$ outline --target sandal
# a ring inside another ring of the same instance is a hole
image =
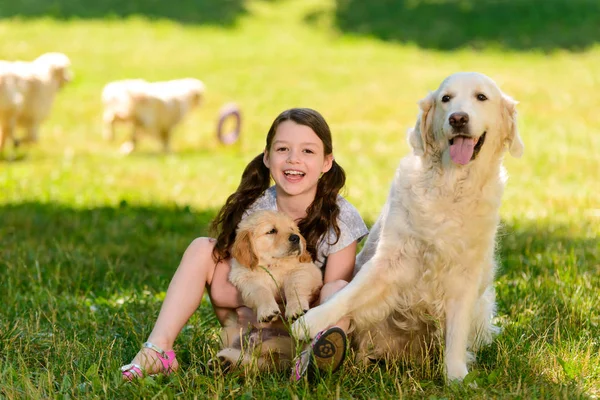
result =
[[[176,356],[174,351],[172,350],[166,352],[157,346],[150,342],[145,342],[142,348],[148,348],[157,353],[157,358],[161,361],[163,369],[161,372],[149,375],[150,376],[162,375],[167,375],[174,371],[173,365],[176,361]],[[136,378],[142,378],[147,374],[145,374],[141,365],[135,363],[131,363],[121,367],[123,379],[131,381]]]
[[[293,382],[297,382],[301,380],[303,376],[306,376],[309,382],[314,380],[319,374],[324,372],[333,373],[337,371],[344,361],[346,353],[346,334],[340,327],[332,327],[318,333],[310,344],[309,348],[301,352],[295,361],[294,372],[291,377]]]

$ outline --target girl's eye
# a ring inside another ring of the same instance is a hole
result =
[[[310,154],[315,154],[313,153],[315,152],[310,149],[305,149],[304,152]]]
[[[441,100],[441,101],[445,103],[450,101],[451,97],[448,95],[444,95]]]
[[[272,229],[265,234],[269,235],[276,234],[277,232],[278,231],[274,228]]]
[[[480,93],[480,94],[477,95],[477,99],[480,101],[484,101],[488,99],[485,95]]]
[[[287,148],[285,147],[280,147],[275,150],[278,152],[282,152],[287,150]]]

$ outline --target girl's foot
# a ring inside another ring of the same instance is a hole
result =
[[[174,350],[165,351],[150,342],[146,342],[134,358],[131,363],[121,367],[123,379],[128,380],[132,380],[136,378],[141,378],[148,375],[152,376],[162,374],[167,375],[175,371],[178,367],[178,363]]]
[[[304,375],[310,382],[320,373],[333,373],[340,367],[345,357],[346,347],[346,336],[344,331],[340,328],[335,326],[320,332],[313,340],[308,348],[302,352],[296,359],[291,379],[295,382],[300,381]]]

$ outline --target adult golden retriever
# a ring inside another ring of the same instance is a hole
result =
[[[475,351],[481,345],[489,343],[497,329],[491,321],[495,311],[495,292],[493,286],[495,266],[494,253],[501,201],[506,175],[502,162],[505,150],[519,158],[525,149],[517,130],[515,101],[501,91],[492,79],[479,73],[457,73],[446,78],[437,89],[419,102],[420,112],[415,127],[407,134],[414,153],[401,160],[386,203],[357,259],[356,275],[348,285],[325,303],[309,311],[292,325],[293,333],[301,338],[314,335],[348,314],[353,319],[358,358],[363,361],[375,358],[405,358],[417,360],[425,355],[430,347],[440,342],[445,344],[444,355],[445,372],[448,380],[462,380],[468,373],[469,350]]]
[[[244,304],[254,310],[258,322],[252,326],[239,328],[234,320],[227,323],[222,332],[223,349],[217,354],[221,364],[228,366],[251,366],[254,362],[260,371],[274,367],[278,369],[290,367],[295,351],[295,344],[280,319],[282,312],[277,300],[284,299],[285,317],[288,321],[294,319],[309,309],[310,302],[322,286],[322,272],[313,262],[310,255],[306,250],[306,243],[294,221],[285,214],[273,211],[256,211],[241,221],[237,229],[235,242],[232,247],[232,265],[229,279],[240,291]]]

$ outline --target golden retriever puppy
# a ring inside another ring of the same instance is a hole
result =
[[[273,211],[256,211],[241,221],[237,229],[236,238],[232,248],[232,264],[229,279],[239,289],[245,305],[255,311],[257,323],[250,327],[237,327],[234,322],[226,324],[222,334],[223,348],[217,355],[221,363],[227,365],[250,366],[254,361],[259,370],[267,369],[271,366],[278,368],[286,368],[290,366],[295,350],[293,341],[280,318],[282,312],[277,300],[283,298],[286,320],[293,320],[309,309],[311,300],[316,296],[322,285],[322,272],[312,261],[310,254],[306,250],[306,243],[294,221],[285,214]],[[274,324],[265,324],[270,322],[279,322]]]
[[[258,322],[270,322],[279,318],[280,310],[277,300],[280,296],[285,299],[285,319],[293,319],[308,310],[311,298],[322,287],[322,272],[313,262],[310,255],[306,250],[306,243],[294,221],[285,214],[273,211],[257,211],[242,220],[237,229],[236,238],[232,248],[232,263],[229,280],[240,291],[244,304],[255,311]]]
[[[499,209],[506,177],[502,162],[506,148],[512,156],[521,157],[524,147],[517,129],[515,101],[501,91],[493,80],[479,73],[457,73],[446,78],[437,89],[419,102],[420,112],[415,127],[407,134],[414,153],[401,160],[385,205],[357,259],[355,277],[347,286],[323,304],[311,310],[292,325],[293,332],[301,338],[315,334],[345,316],[352,316],[357,358],[364,362],[377,358],[419,360],[439,343],[443,343],[445,373],[448,380],[462,380],[468,373],[469,350],[475,351],[482,345],[489,343],[498,329],[491,323],[495,310],[494,272],[496,268],[494,256],[497,228],[500,221]]]
[[[130,140],[121,146],[121,151],[127,155],[134,150],[140,134],[144,132],[161,139],[165,153],[170,151],[170,142],[172,131],[194,107],[200,105],[205,91],[205,86],[200,80],[193,78],[185,78],[161,82],[149,82],[139,79],[127,80],[112,82],[105,86],[102,93],[102,100],[104,107],[103,117],[105,138],[110,139],[114,138],[115,124],[121,122],[132,124],[132,132]]]
[[[4,62],[0,70],[0,114],[2,129],[2,133],[0,141],[0,150],[7,137],[11,138],[16,144],[23,142],[34,142],[38,140],[40,124],[47,118],[51,110],[55,96],[64,85],[72,79],[72,73],[70,69],[71,63],[68,57],[61,53],[46,53],[31,62],[16,61],[12,62]],[[25,129],[25,135],[21,140],[17,140],[14,132],[16,126]]]

